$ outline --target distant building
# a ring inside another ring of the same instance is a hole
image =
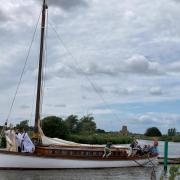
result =
[[[129,132],[127,128],[127,126],[123,125],[122,128],[122,130],[120,130],[120,134],[126,136],[130,133]]]

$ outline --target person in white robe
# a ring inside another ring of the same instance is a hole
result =
[[[9,129],[5,131],[6,145],[6,150],[9,151],[10,151],[12,144],[12,143],[9,137],[10,131],[10,129]]]
[[[16,135],[14,129],[13,131],[13,127],[11,123],[10,125],[10,129],[5,131],[5,135],[7,144],[7,148],[6,146],[7,151],[16,151]]]
[[[15,151],[20,152],[21,152],[22,139],[22,135],[17,128],[16,133],[16,146],[17,150]]]
[[[27,132],[24,132],[22,135],[22,149],[21,147],[22,151],[23,152],[27,152],[31,153],[34,152],[35,148],[35,147],[28,135]]]

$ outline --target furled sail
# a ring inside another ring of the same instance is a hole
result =
[[[76,143],[71,141],[67,141],[62,139],[56,138],[51,138],[44,135],[43,131],[39,125],[39,131],[41,138],[43,146],[44,145],[57,145],[70,146],[74,146],[89,147],[105,147],[105,145],[100,145],[88,144],[84,144]],[[118,145],[113,145],[113,147],[119,148],[123,148],[127,149],[127,147]]]

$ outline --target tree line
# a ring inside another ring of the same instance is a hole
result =
[[[69,135],[72,134],[85,135],[83,134],[88,135],[96,133],[106,133],[105,130],[99,129],[97,129],[96,124],[94,120],[94,117],[90,115],[84,116],[80,118],[79,119],[77,115],[70,115],[64,119],[60,117],[56,116],[49,116],[44,118],[39,122],[41,122],[41,126],[45,135],[51,137],[65,138]],[[159,137],[163,135],[157,127],[150,127],[145,131],[144,135],[152,137],[153,136],[157,136]],[[28,126],[29,121],[28,120],[24,120],[14,126],[18,129],[23,129],[27,131],[33,131],[34,127],[32,126]],[[170,136],[174,135],[175,128],[173,129],[168,129],[168,135]]]
[[[46,135],[50,137],[67,138],[68,135],[73,134],[88,134],[86,135],[92,134],[96,132],[96,122],[95,124],[94,119],[91,115],[83,116],[83,117],[79,119],[77,115],[71,115],[64,119],[63,119],[60,117],[54,116],[50,116],[43,119],[42,118],[41,124],[43,131]]]
[[[70,134],[88,134],[86,135],[92,134],[98,132],[105,132],[105,131],[100,129],[96,129],[96,124],[94,121],[94,117],[90,115],[84,116],[80,118],[79,119],[77,115],[70,115],[64,119],[60,117],[56,116],[49,116],[44,118],[40,121],[42,129],[46,136],[52,137],[65,138]],[[21,129],[29,130],[33,130],[33,128],[32,126],[28,126],[28,120],[23,120],[25,121],[21,121],[20,123],[16,125],[16,128]]]
[[[119,133],[118,132],[114,133],[113,132],[109,133],[101,129],[97,129],[97,127],[93,116],[89,115],[84,116],[80,118],[79,119],[77,115],[71,115],[67,117],[63,119],[63,118],[55,116],[49,116],[44,118],[40,121],[42,129],[45,135],[49,137],[54,137],[66,140],[68,140],[80,143],[91,144],[106,144],[107,142],[111,142],[114,144],[126,144],[131,142],[132,138],[128,136],[123,136]],[[30,131],[30,135],[34,128],[32,126],[28,127],[28,120],[25,120],[20,122],[20,123],[16,125],[16,128],[23,129],[27,131],[31,130]]]
[[[56,116],[49,116],[44,118],[40,121],[42,129],[45,135],[49,137],[56,137],[62,139],[73,141],[81,143],[100,144],[104,144],[109,141],[113,142],[115,144],[120,144],[127,143],[131,142],[132,138],[131,136],[135,136],[137,135],[132,133],[127,136],[123,136],[118,132],[105,132],[105,131],[101,129],[97,129],[96,122],[95,124],[94,117],[91,115],[87,115],[80,118],[76,115],[69,115],[68,117],[64,118],[63,118]],[[140,135],[140,139],[146,138],[150,139],[154,136],[159,137],[159,140],[172,140],[172,137],[173,137],[173,141],[179,141],[179,136],[173,136],[174,134],[175,129],[169,129],[168,131],[168,135],[163,135],[157,127],[150,127],[145,131],[144,135]],[[23,129],[30,132],[31,136],[34,128],[33,126],[28,126],[28,120],[24,120],[14,126],[19,129]]]

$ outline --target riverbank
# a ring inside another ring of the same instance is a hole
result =
[[[133,136],[137,137],[136,138],[136,139],[143,140],[147,140],[152,141],[153,139],[153,137],[150,137],[142,135],[132,135],[124,136],[118,133],[98,133],[94,134],[70,134],[66,140],[73,141],[78,143],[91,144],[105,144],[108,142],[112,142],[112,144],[130,144],[133,140]],[[158,141],[163,141],[176,142],[180,142],[180,136],[170,136],[164,135],[160,137],[157,137]]]
[[[163,135],[159,137],[157,137],[158,141],[163,141],[176,142],[180,142],[180,136],[173,136]],[[136,135],[134,136],[138,139],[145,140],[151,140],[154,138],[152,137],[141,135]]]

